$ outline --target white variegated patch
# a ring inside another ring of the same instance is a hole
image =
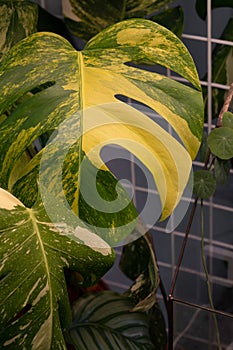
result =
[[[11,210],[18,206],[24,206],[22,202],[20,201],[15,197],[11,194],[5,190],[1,188],[0,189],[0,208],[3,209]]]

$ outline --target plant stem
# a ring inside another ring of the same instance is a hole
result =
[[[174,275],[172,281],[167,303],[168,307],[168,322],[169,334],[168,345],[168,349],[171,350],[173,349],[173,296],[174,290],[178,276],[178,275],[183,258],[189,234],[193,220],[197,205],[198,199],[198,197],[196,197],[192,207],[192,210],[190,215],[188,224],[186,230],[184,240],[183,240],[181,249]]]
[[[197,206],[198,201],[199,197],[196,197],[193,205],[188,224],[186,229],[185,236],[183,241],[175,271],[172,281],[167,303],[168,309],[167,307],[168,312],[169,328],[169,350],[173,349],[173,297],[175,286],[177,281],[178,275],[183,258],[189,234]],[[219,115],[216,126],[218,127],[222,126],[222,121],[224,113],[228,111],[231,101],[233,97],[233,82],[232,82],[226,98]],[[208,272],[204,256],[204,221],[202,217],[202,259],[207,281],[209,299],[211,307],[214,311],[214,307],[211,294],[210,282],[209,281]],[[215,324],[217,341],[219,350],[221,350],[220,336],[217,322],[216,315],[214,315],[214,320]],[[210,149],[208,149],[208,152],[203,169],[206,170],[208,169],[209,161],[210,161],[211,153]],[[210,165],[211,167],[214,161],[213,159]],[[202,207],[203,209],[203,200],[201,200]]]
[[[198,197],[196,197],[192,207],[192,212],[191,210],[189,221],[186,230],[184,240],[183,240],[181,249],[180,253],[176,267],[175,272],[173,277],[169,294],[171,296],[173,296],[174,290],[176,283],[179,271],[183,258],[188,237],[191,227],[196,209],[198,200]]]
[[[218,117],[217,123],[217,127],[221,127],[222,125],[222,121],[224,113],[228,111],[231,101],[233,97],[233,82],[232,82],[228,91],[228,93],[224,103]]]
[[[214,311],[215,309],[212,297],[211,286],[209,277],[208,270],[205,257],[204,250],[204,214],[203,199],[201,199],[201,253],[202,261],[204,269],[206,280],[208,292],[208,296],[211,309]],[[213,312],[213,317],[216,334],[217,345],[219,350],[222,350],[220,336],[218,324],[216,315]]]
[[[165,307],[168,313],[168,306],[166,290],[163,283],[160,272],[158,262],[156,251],[153,242],[152,234],[149,230],[147,236],[150,244],[150,246],[153,252],[155,260],[155,264],[157,267],[158,272],[159,276],[159,287],[162,294],[163,299]]]

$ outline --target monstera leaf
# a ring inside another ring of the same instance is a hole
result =
[[[62,6],[66,24],[73,34],[82,39],[87,40],[108,26],[123,20],[136,17],[144,17],[152,12],[159,11],[174,0],[138,0],[134,1],[130,0],[118,0],[120,1],[112,0],[103,0],[105,1],[95,0],[90,2],[77,0],[62,0]]]
[[[8,0],[0,0],[0,33],[1,37],[0,46],[0,61],[9,50],[12,46],[27,36],[35,32],[37,28],[37,18],[38,6],[30,1],[20,0],[6,1]]]
[[[97,169],[107,170],[99,156],[100,150],[105,144],[113,143],[124,147],[133,152],[148,168],[154,176],[160,194],[162,206],[162,219],[170,215],[179,200],[188,179],[191,166],[191,159],[195,157],[200,144],[203,122],[202,99],[198,77],[193,61],[187,50],[177,37],[163,27],[148,20],[134,19],[118,23],[108,28],[89,41],[82,52],[78,52],[65,40],[57,35],[46,33],[37,33],[25,39],[13,47],[0,67],[0,86],[1,90],[0,105],[0,113],[8,116],[2,121],[0,133],[1,142],[0,163],[2,188],[16,191],[17,186],[24,187],[25,197],[20,199],[25,203],[33,192],[34,202],[37,197],[37,183],[56,200],[63,196],[63,189],[59,184],[63,182],[65,193],[71,193],[68,187],[69,179],[73,178],[74,189],[68,203],[78,215],[79,188],[82,177],[79,167],[83,159],[89,159]],[[123,95],[146,105],[157,112],[170,123],[182,141],[183,146],[167,132],[138,110],[120,101],[117,95]],[[23,153],[39,135],[57,130],[52,136],[51,141],[19,174],[15,169]],[[189,87],[155,73],[136,68],[129,63],[138,61],[153,64],[162,64],[186,78],[195,88]],[[83,193],[90,194],[90,187],[85,179]],[[112,220],[106,227],[115,227]],[[67,158],[68,170],[63,164]],[[47,183],[43,183],[43,173]],[[107,202],[101,211],[105,211]]]
[[[43,350],[54,349],[66,349],[63,332],[70,323],[72,318],[67,293],[64,273],[64,269],[67,268],[78,271],[80,275],[80,283],[90,285],[100,278],[112,264],[114,257],[110,247],[96,235],[90,232],[83,226],[72,227],[64,226],[57,226],[49,220],[42,204],[38,202],[32,209],[28,209],[16,198],[4,190],[0,189],[0,316],[0,349],[39,349]]]
[[[132,312],[132,303],[131,299],[113,292],[108,291],[98,293],[88,294],[81,298],[74,304],[73,311],[73,321],[68,330],[69,334],[70,342],[75,345],[75,348],[81,350],[118,349],[141,350],[139,349],[151,350],[155,348],[150,338],[149,331],[149,318],[145,313],[139,312]]]

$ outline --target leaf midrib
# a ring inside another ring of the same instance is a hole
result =
[[[44,246],[44,244],[39,231],[38,226],[38,222],[33,210],[34,209],[27,208],[27,210],[29,214],[30,219],[31,219],[34,231],[37,237],[41,252],[42,256],[42,259],[44,263],[46,275],[47,275],[47,281],[49,289],[49,294],[50,312],[51,318],[53,321],[53,302],[52,285],[50,275],[50,271],[47,257],[46,256],[46,252]],[[52,344],[52,334],[50,334],[50,347]],[[50,332],[52,332],[52,328],[54,327],[51,327]]]
[[[78,166],[78,182],[76,191],[78,195],[74,196],[75,200],[75,201],[72,206],[75,207],[75,208],[77,212],[77,216],[79,216],[79,204],[78,206],[80,190],[81,176],[81,171],[82,151],[83,131],[83,111],[85,107],[85,103],[84,82],[84,59],[82,53],[83,52],[78,52],[78,67],[80,67],[79,73],[78,80],[80,83],[79,99],[80,105],[80,131],[79,144],[79,148],[78,153],[79,151]]]

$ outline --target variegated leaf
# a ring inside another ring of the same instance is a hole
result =
[[[12,46],[27,36],[35,32],[37,28],[37,21],[38,9],[37,4],[32,3],[31,1],[19,0],[7,1],[9,0],[0,0],[0,60],[9,50]]]
[[[96,0],[91,1],[75,0],[62,0],[63,13],[65,17],[65,21],[69,29],[78,37],[86,40],[95,35],[108,26],[123,20],[125,19],[143,17],[164,7],[174,0],[124,0],[106,0],[102,1]]]
[[[153,249],[152,243],[152,239],[149,233],[147,233],[135,241],[124,246],[120,261],[120,267],[123,272],[126,276],[134,281],[134,282],[127,292],[125,294],[131,298],[134,303],[134,310],[146,311],[152,308],[156,302],[156,293],[159,286],[160,278],[157,263]],[[139,233],[141,229],[139,224],[136,228]]]
[[[24,167],[29,171],[13,186],[12,192],[19,198],[30,207],[33,205],[38,191],[37,185],[39,169],[44,168],[39,178],[40,182],[39,189],[48,214],[52,221],[53,217],[57,221],[73,221],[70,211],[78,215],[80,219],[91,226],[94,231],[112,246],[116,245],[128,236],[134,228],[138,214],[127,193],[119,184],[116,178],[107,170],[98,170],[88,159],[83,152],[79,155],[79,143],[74,143],[67,153],[63,165],[63,160],[64,150],[69,149],[72,135],[71,128],[74,128],[74,136],[77,137],[76,130],[73,122],[71,127],[70,123],[66,132],[62,133],[63,141],[59,139],[56,143],[48,145],[43,155],[43,160],[41,161],[41,152],[33,158],[28,167]],[[95,188],[102,198],[107,204],[108,208],[111,207],[111,203],[117,198],[120,204],[123,209],[118,212],[114,211],[106,212],[92,206],[84,199],[82,193],[79,193],[79,159],[80,155],[86,165],[82,167],[81,183],[86,183],[92,197],[95,193]],[[64,169],[63,180],[59,181],[59,167]],[[67,212],[65,201],[67,200],[70,207]],[[57,204],[54,212],[53,201]],[[65,143],[65,135],[69,135]],[[64,189],[66,196],[62,195]],[[46,195],[49,191],[50,196]],[[43,192],[43,185],[45,190]]]
[[[134,312],[132,310],[133,305],[131,299],[110,291],[94,293],[88,294],[82,297],[74,304],[73,311],[73,321],[68,330],[70,341],[74,344],[76,349],[83,350],[97,350],[101,349],[108,350],[124,349],[131,350],[153,350],[154,346],[150,338],[149,325],[149,318],[147,314],[138,311]]]
[[[26,148],[39,136],[47,131],[56,129],[64,121],[73,120],[82,149],[98,169],[102,164],[98,156],[90,152],[93,147],[114,142],[132,151],[151,171],[157,183],[163,208],[162,218],[167,217],[172,212],[180,197],[186,184],[191,166],[191,158],[195,157],[200,144],[203,123],[202,108],[202,100],[198,76],[193,61],[186,48],[175,35],[159,25],[147,20],[133,19],[116,24],[108,28],[89,41],[82,53],[75,51],[67,41],[53,34],[38,33],[26,39],[14,47],[0,67],[0,86],[2,93],[0,100],[0,114],[8,110],[9,117],[1,123],[0,137],[2,141],[0,157],[1,183],[4,188],[12,189],[16,179],[12,170]],[[173,137],[141,112],[121,102],[115,97],[120,94],[145,104],[156,111],[172,125],[188,151]],[[138,61],[153,64],[159,63],[175,71],[193,84],[195,89],[157,74],[130,66],[125,63]],[[20,178],[30,193],[30,175],[40,163],[40,155],[24,169]],[[46,86],[47,88],[33,95],[14,108],[14,104],[21,96],[34,91],[36,86]],[[84,136],[79,129],[81,121]],[[75,199],[77,204],[78,187]]]
[[[54,223],[51,223],[45,212],[43,205],[39,203],[31,209],[26,208],[20,201],[4,190],[0,188],[0,317],[0,349],[15,349],[50,350],[66,349],[63,332],[71,321],[71,314],[63,269],[67,268],[80,272],[80,283],[84,285],[90,285],[100,278],[111,266],[114,258],[111,248],[95,234],[88,231],[84,226],[70,227],[64,224],[59,226]],[[98,243],[93,246],[93,242]]]

